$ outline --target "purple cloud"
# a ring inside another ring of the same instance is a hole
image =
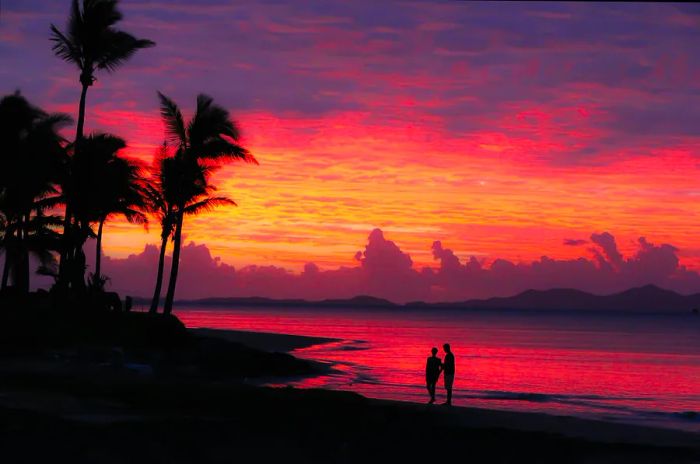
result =
[[[312,300],[370,295],[400,302],[420,300],[429,301],[454,301],[495,296],[508,296],[529,289],[574,288],[600,294],[610,293],[648,284],[653,284],[683,293],[700,292],[700,275],[679,264],[676,247],[668,244],[654,244],[643,237],[638,240],[638,250],[626,258],[618,250],[613,236],[607,232],[591,235],[593,258],[583,258],[560,260],[544,256],[530,263],[517,263],[504,259],[496,259],[488,265],[472,256],[463,261],[451,250],[444,247],[440,241],[433,242],[432,251],[438,266],[415,269],[409,255],[404,252],[378,228],[369,234],[365,248],[357,253],[358,266],[326,270],[313,263],[307,263],[300,274],[280,267],[254,265],[236,268],[212,256],[206,245],[199,245],[191,242],[183,247],[177,298],[190,299],[218,296],[261,296],[275,298],[303,298]],[[103,257],[103,270],[109,278],[108,288],[121,293],[149,297],[153,288],[159,249],[154,245],[147,245],[142,252],[123,258]],[[50,285],[49,279],[33,277],[34,288]],[[86,247],[88,264],[94,260],[93,247]],[[171,263],[169,255],[166,260],[166,276]]]
[[[434,126],[447,131],[446,136],[458,138],[496,128],[509,136],[538,140],[543,130],[536,124],[508,124],[521,110],[586,107],[598,110],[597,116],[588,120],[550,113],[552,126],[563,148],[540,154],[542,158],[558,164],[582,162],[600,158],[612,151],[633,154],[676,143],[698,143],[696,129],[699,103],[700,59],[696,51],[700,45],[697,8],[687,5],[643,3],[639,4],[518,3],[504,9],[501,4],[485,2],[413,2],[396,5],[367,0],[303,2],[154,2],[135,0],[122,2],[127,30],[156,41],[159,46],[139,54],[119,73],[119,78],[102,75],[90,96],[90,107],[157,113],[156,88],[166,92],[178,101],[186,101],[203,89],[235,112],[250,110],[322,118],[331,113],[350,111],[366,114],[367,122],[415,123],[417,114],[437,118]],[[1,92],[6,93],[20,88],[39,105],[75,105],[78,89],[74,70],[51,55],[48,39],[48,23],[64,24],[69,1],[10,0],[3,3],[0,55],[3,59]],[[397,102],[408,99],[416,103],[410,112]]]

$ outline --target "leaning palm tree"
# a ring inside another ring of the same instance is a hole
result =
[[[189,123],[185,124],[181,111],[175,102],[159,92],[162,119],[165,125],[168,141],[174,144],[177,175],[173,176],[173,190],[179,193],[176,197],[173,240],[174,244],[172,264],[164,308],[165,315],[171,313],[173,304],[178,272],[183,224],[188,199],[194,198],[192,193],[199,189],[200,195],[206,192],[208,179],[207,170],[201,168],[205,165],[210,167],[219,165],[223,161],[239,160],[257,164],[255,158],[244,148],[240,145],[240,131],[237,124],[232,120],[227,110],[213,102],[212,98],[203,94],[198,95],[195,113]]]
[[[168,150],[167,143],[164,143],[154,160],[150,183],[146,183],[144,190],[148,212],[155,216],[161,224],[161,241],[156,281],[149,313],[153,314],[157,313],[161,294],[166,250],[168,240],[172,234],[174,223],[174,211],[175,205],[174,192],[166,188],[170,185],[168,173],[172,158],[168,158]]]
[[[114,27],[123,17],[117,6],[117,0],[82,0],[82,8],[80,0],[73,0],[67,26],[65,32],[60,31],[55,25],[51,24],[51,39],[54,43],[53,50],[58,57],[77,66],[81,88],[75,143],[75,151],[79,152],[84,129],[87,89],[94,84],[96,70],[115,71],[140,49],[154,46],[155,42],[145,39],[139,39],[128,33]],[[72,214],[71,205],[67,203],[64,222],[64,247],[69,248]],[[67,249],[62,252],[59,274],[61,283],[65,281],[68,255]]]
[[[231,205],[237,205],[234,201],[225,197],[209,195],[215,190],[214,186],[206,184],[205,180],[213,168],[196,163],[187,163],[183,158],[167,157],[167,146],[164,144],[153,174],[153,181],[147,185],[146,190],[150,212],[160,219],[161,225],[161,243],[155,288],[149,312],[153,314],[157,313],[161,293],[166,249],[168,240],[173,233],[177,212],[176,205],[184,205],[183,211],[184,215],[196,215],[213,209],[218,206]]]

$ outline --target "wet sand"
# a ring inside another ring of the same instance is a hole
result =
[[[340,341],[337,339],[273,333],[229,330],[223,330],[203,328],[187,329],[195,335],[200,336],[217,338],[237,343],[240,343],[253,348],[269,352],[287,352],[320,344]]]

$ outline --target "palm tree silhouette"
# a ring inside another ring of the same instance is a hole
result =
[[[3,218],[3,233],[1,245],[6,254],[2,278],[2,289],[8,288],[11,273],[14,287],[20,292],[25,293],[29,291],[29,253],[36,254],[42,262],[42,269],[48,273],[53,262],[51,250],[55,248],[55,232],[52,228],[61,220],[54,216],[47,216],[43,213],[56,204],[51,195],[57,193],[57,187],[66,158],[65,141],[58,133],[59,128],[70,123],[70,117],[63,114],[49,114],[29,103],[18,91],[0,99],[0,135],[4,145],[0,157],[0,208]]]
[[[186,126],[178,105],[159,91],[161,114],[165,127],[168,140],[175,148],[172,179],[175,196],[175,210],[173,240],[174,244],[172,264],[164,307],[164,314],[170,314],[172,310],[179,266],[183,221],[189,201],[208,192],[208,177],[212,170],[223,161],[239,160],[257,164],[255,158],[239,144],[240,134],[238,126],[230,117],[228,111],[213,102],[212,98],[203,94],[198,95],[195,114]]]
[[[140,49],[151,47],[156,43],[146,39],[139,39],[126,32],[119,30],[114,27],[123,17],[117,6],[117,0],[82,0],[82,9],[79,0],[73,0],[65,33],[60,31],[55,25],[51,24],[51,39],[54,43],[53,48],[55,55],[67,62],[72,63],[78,67],[81,92],[75,141],[75,152],[80,151],[84,125],[87,89],[94,84],[96,70],[115,71]],[[64,282],[71,238],[67,235],[71,229],[72,212],[71,205],[67,203],[64,221],[64,247],[62,251],[59,273],[59,281]]]
[[[157,273],[155,286],[150,308],[149,313],[153,314],[157,313],[161,293],[166,249],[168,240],[173,232],[174,220],[174,208],[175,201],[172,192],[165,189],[169,185],[167,173],[169,160],[167,150],[167,143],[164,143],[155,158],[150,181],[145,186],[144,190],[147,203],[147,210],[158,219],[161,225],[161,241]]]
[[[167,144],[163,144],[156,161],[151,183],[146,187],[149,206],[149,210],[159,218],[162,226],[161,235],[161,244],[156,282],[149,313],[157,313],[161,294],[165,255],[168,240],[173,233],[177,215],[177,205],[184,204],[183,215],[196,215],[219,206],[228,205],[237,205],[231,199],[220,196],[209,196],[216,188],[206,183],[207,178],[215,167],[188,162],[183,158],[168,156],[167,149]]]
[[[75,217],[78,223],[77,230],[73,233],[76,239],[75,248],[81,250],[87,238],[92,236],[96,238],[96,247],[95,268],[91,283],[93,288],[101,290],[104,282],[101,275],[101,253],[104,223],[111,217],[122,214],[129,222],[147,225],[147,219],[142,210],[145,206],[141,168],[136,162],[119,156],[119,152],[126,147],[126,142],[117,136],[99,133],[90,135],[83,140],[82,150],[74,154],[71,161],[72,166],[68,184],[64,190],[68,193],[66,201],[73,205]],[[74,269],[74,279],[84,279],[84,266],[83,269]],[[92,231],[91,224],[97,224],[97,234]],[[76,281],[74,285],[82,285]]]

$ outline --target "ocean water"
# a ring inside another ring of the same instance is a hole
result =
[[[429,310],[340,309],[304,308],[189,308],[177,308],[177,315],[189,326],[292,334],[336,338],[340,341],[296,350],[293,355],[332,364],[336,373],[291,383],[298,387],[318,387],[353,391],[372,397],[425,403],[428,399],[424,383],[424,366],[431,347],[450,342],[456,358],[456,377],[452,402],[457,405],[523,411],[533,411],[667,427],[700,432],[700,318],[691,314],[658,315],[613,313]],[[445,400],[441,382],[438,389],[438,401]]]

